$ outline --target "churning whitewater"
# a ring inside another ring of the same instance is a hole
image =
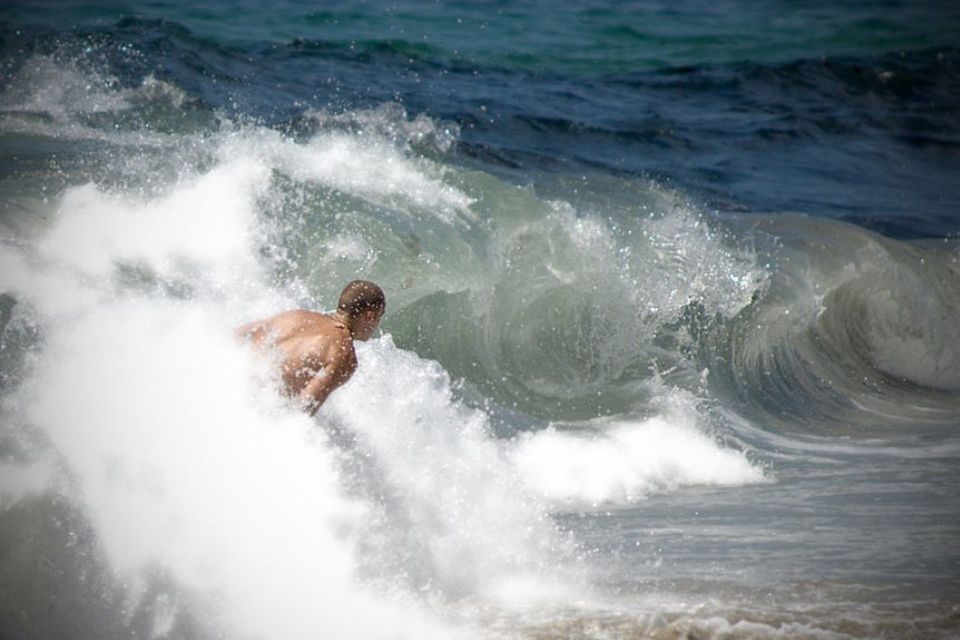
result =
[[[650,9],[645,24],[607,4],[558,7],[537,45],[520,41],[547,18],[524,7],[376,10],[373,4],[306,14],[295,6],[186,9],[160,3],[133,17],[118,9],[0,7],[0,638],[194,639],[587,638],[951,638],[958,634],[960,434],[960,245],[946,165],[955,161],[956,125],[935,106],[956,99],[956,49],[915,47],[895,56],[867,7],[823,9],[861,38],[823,59],[786,59],[830,38],[795,43],[759,8],[740,7],[713,16],[733,40],[696,20],[703,7],[690,0],[673,13]],[[289,308],[332,311],[343,284],[358,277],[376,281],[388,295],[382,334],[357,346],[358,372],[310,418],[282,394],[277,362],[234,338],[235,327]],[[487,26],[468,38],[448,16],[455,9]],[[568,50],[571,42],[598,48],[589,65]]]
[[[471,404],[441,365],[396,346],[388,335],[360,349],[361,371],[314,423],[279,396],[274,370],[233,339],[232,327],[259,314],[305,302],[305,284],[272,239],[296,232],[301,221],[261,217],[309,191],[335,190],[336,199],[363,201],[369,214],[349,223],[373,225],[382,213],[402,231],[415,219],[427,233],[457,236],[465,249],[456,259],[483,264],[484,256],[471,248],[475,199],[456,186],[469,178],[407,153],[381,134],[321,133],[299,142],[258,127],[240,127],[199,142],[212,161],[207,171],[185,172],[156,194],[86,184],[69,188],[53,202],[49,223],[27,231],[20,244],[3,247],[3,288],[12,304],[4,331],[24,339],[15,372],[21,379],[4,403],[10,426],[28,443],[30,463],[5,468],[18,490],[3,497],[8,509],[28,503],[41,512],[69,508],[70,527],[90,532],[78,545],[82,564],[60,581],[81,583],[91,566],[118,582],[104,592],[78,596],[77,608],[121,602],[128,613],[112,624],[151,633],[225,633],[248,637],[314,637],[318,628],[334,637],[381,637],[387,628],[406,637],[451,637],[448,607],[464,601],[515,608],[584,597],[590,592],[582,550],[550,519],[551,510],[572,504],[593,508],[687,485],[727,485],[765,481],[764,471],[736,450],[723,447],[699,422],[693,400],[676,391],[649,387],[669,407],[645,420],[594,425],[589,435],[568,434],[553,427],[511,439],[496,439],[487,414]],[[558,241],[585,247],[578,259],[600,263],[593,250],[618,251],[598,220],[577,220],[565,202],[539,203]],[[308,273],[344,274],[338,262],[356,262],[361,272],[380,254],[346,229],[310,246]],[[481,177],[493,189],[533,200],[528,192]],[[334,203],[318,211],[334,223],[342,214]],[[398,116],[389,108],[379,111],[383,128]],[[404,294],[398,289],[392,305],[402,314]]]

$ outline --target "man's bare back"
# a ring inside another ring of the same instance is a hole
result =
[[[345,325],[333,317],[306,310],[293,310],[284,312],[270,318],[245,325],[236,331],[239,336],[249,339],[253,344],[262,349],[275,349],[282,357],[282,380],[288,394],[300,399],[306,410],[312,414],[333,390],[348,380],[356,369],[356,358],[350,333]]]
[[[283,312],[269,318],[253,322],[238,328],[235,333],[261,349],[274,351],[281,356],[282,378],[286,392],[299,400],[304,410],[312,416],[331,392],[348,381],[358,366],[353,344],[353,340],[367,340],[376,328],[385,309],[385,301],[382,291],[372,283],[355,280],[344,289],[336,313],[328,315],[302,309]]]

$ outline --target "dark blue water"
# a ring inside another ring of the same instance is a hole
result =
[[[492,637],[559,638],[951,638],[960,634],[960,465],[960,7],[938,2],[851,1],[825,6],[789,1],[563,2],[90,2],[45,0],[0,7],[0,638]],[[330,309],[342,283],[358,276],[378,281],[388,293],[385,335],[360,350],[361,371],[311,423],[269,393],[269,376],[224,338],[234,325],[292,306]]]
[[[186,90],[193,108],[295,128],[305,110],[315,108],[339,111],[391,102],[461,127],[458,149],[464,163],[473,160],[507,171],[526,168],[569,174],[593,172],[650,176],[679,186],[718,210],[793,211],[848,220],[899,237],[940,237],[957,232],[958,57],[956,36],[960,12],[943,3],[852,2],[830,9],[779,3],[566,4],[562,7],[415,3],[348,3],[317,10],[297,2],[264,7],[254,3],[188,9],[159,2],[140,5],[43,2],[3,7],[5,66],[8,77],[32,54],[66,57],[131,87],[150,74]]]

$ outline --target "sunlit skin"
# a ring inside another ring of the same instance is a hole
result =
[[[370,338],[378,326],[384,310],[370,309],[353,317],[341,311],[328,315],[306,310],[285,311],[269,318],[250,323],[237,329],[235,335],[254,344],[258,349],[275,351],[282,357],[282,379],[286,392],[292,397],[297,398],[305,412],[312,416],[334,390],[348,381],[358,366],[353,344],[354,340],[366,341]]]

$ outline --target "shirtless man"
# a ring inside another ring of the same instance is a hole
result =
[[[282,357],[282,379],[288,394],[298,399],[304,411],[312,416],[332,391],[345,383],[353,374],[358,365],[352,341],[369,339],[378,325],[385,310],[385,296],[380,287],[369,281],[358,280],[349,283],[341,293],[335,314],[326,315],[302,309],[282,312],[269,318],[244,325],[236,330],[237,336],[250,341],[259,349],[273,349]]]

